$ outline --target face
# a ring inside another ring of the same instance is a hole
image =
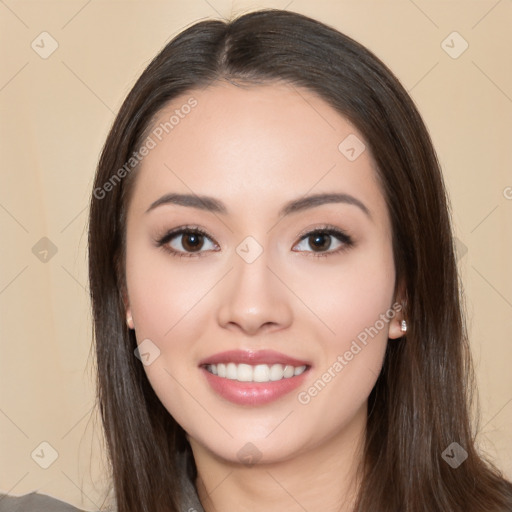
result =
[[[247,87],[220,84],[186,94],[166,106],[152,128],[150,149],[139,167],[127,215],[126,302],[150,384],[165,407],[188,434],[192,444],[234,463],[248,456],[270,462],[288,459],[319,446],[325,446],[365,426],[367,398],[379,375],[388,339],[400,336],[390,220],[373,161],[362,135],[324,101],[307,90],[281,84]]]

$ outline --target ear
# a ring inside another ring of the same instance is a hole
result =
[[[128,307],[126,311],[126,322],[128,327],[133,330],[134,329],[134,325],[130,307]]]
[[[404,282],[402,282],[398,285],[394,300],[391,308],[395,313],[394,317],[390,320],[388,334],[388,338],[393,339],[397,339],[403,337],[407,333],[403,329],[403,321],[405,321],[407,326],[408,320],[406,312],[407,310],[407,300]]]
[[[398,312],[395,316],[390,322],[388,333],[388,338],[393,339],[397,339],[403,337],[405,333],[402,329],[402,321],[406,319],[402,317],[401,312]]]
[[[127,294],[125,289],[123,287],[123,290],[121,290],[121,295],[126,315],[126,322],[129,329],[134,329],[134,324],[130,306]]]

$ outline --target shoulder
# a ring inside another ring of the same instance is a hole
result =
[[[49,496],[34,492],[20,496],[12,496],[0,493],[0,512],[85,512],[73,506],[50,496]]]

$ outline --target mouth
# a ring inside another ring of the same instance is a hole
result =
[[[228,401],[241,405],[261,405],[276,400],[289,393],[301,384],[311,367],[309,362],[272,351],[265,351],[230,351],[217,354],[200,362],[199,367],[203,372],[212,390]]]

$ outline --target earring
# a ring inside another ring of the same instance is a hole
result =
[[[401,330],[404,334],[407,330],[407,324],[405,320],[402,320],[401,325]]]
[[[129,329],[134,329],[134,326],[132,317],[131,313],[127,313],[126,320],[127,325]]]

